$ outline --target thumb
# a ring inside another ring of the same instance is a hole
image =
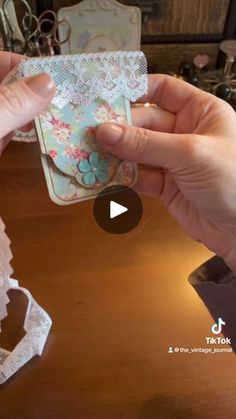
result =
[[[11,132],[25,125],[33,119],[38,114],[45,109],[52,99],[55,93],[55,89],[54,82],[48,74],[44,73],[30,78],[25,78],[11,84],[3,86],[0,86],[0,139],[6,136]]]
[[[146,165],[163,168],[174,171],[178,168],[179,164],[188,159],[194,154],[195,156],[195,150],[196,141],[193,141],[196,135],[172,134],[152,131],[140,128],[123,125],[118,125],[111,123],[106,123],[99,126],[96,131],[96,139],[101,146],[109,151],[114,155],[122,159],[133,161]]]

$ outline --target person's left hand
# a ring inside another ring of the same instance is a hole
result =
[[[30,128],[28,124],[32,121],[35,116],[45,109],[52,99],[55,93],[55,88],[54,83],[50,76],[44,73],[33,77],[20,79],[20,80],[9,85],[5,86],[1,85],[2,81],[15,66],[26,57],[8,52],[0,52],[0,156],[4,149],[11,139],[14,130],[24,127],[23,129],[27,131],[27,127]]]

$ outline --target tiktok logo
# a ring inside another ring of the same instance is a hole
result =
[[[226,324],[223,320],[222,318],[218,318],[217,322],[213,325],[211,329],[212,333],[216,335],[221,334],[222,330],[222,326]]]

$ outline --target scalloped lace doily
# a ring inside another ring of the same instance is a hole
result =
[[[32,58],[21,61],[17,67],[8,75],[4,82],[6,84],[23,77],[32,76],[44,72],[48,73],[53,78],[57,88],[57,92],[52,102],[56,107],[63,108],[69,102],[76,105],[84,105],[89,104],[98,98],[102,99],[109,103],[113,103],[117,99],[122,96],[134,103],[141,96],[147,93],[148,82],[147,75],[147,62],[145,56],[142,52],[127,52],[119,51],[117,52],[110,52],[59,56],[40,58]]]
[[[13,272],[10,262],[12,255],[10,248],[10,241],[5,232],[5,226],[0,218],[0,333],[1,331],[1,322],[7,315],[7,310],[6,306],[10,302],[7,293],[10,289],[15,289],[24,293],[28,299],[28,305],[24,322],[24,329],[26,333],[22,340],[17,344],[14,350],[10,352],[0,347],[0,384],[4,383],[35,355],[41,355],[43,351],[52,323],[52,321],[48,315],[37,303],[27,289],[20,287],[18,281],[10,278]]]

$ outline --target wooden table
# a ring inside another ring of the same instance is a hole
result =
[[[206,309],[187,281],[188,274],[211,255],[206,249],[188,238],[171,218],[158,200],[143,197],[144,209],[143,220],[137,229],[128,235],[114,236],[103,232],[95,223],[92,212],[92,201],[78,205],[66,207],[56,206],[49,200],[42,171],[37,144],[12,143],[0,159],[0,213],[7,226],[7,232],[12,240],[14,274],[53,318],[53,327],[42,358],[35,358],[6,384],[0,387],[0,419],[167,419],[234,419],[236,412],[236,378],[235,359],[233,354],[200,354],[168,353],[168,347],[206,347],[205,337],[209,335],[212,320]],[[8,317],[3,323],[0,345],[12,349],[21,336],[25,302],[20,295],[12,294]]]

